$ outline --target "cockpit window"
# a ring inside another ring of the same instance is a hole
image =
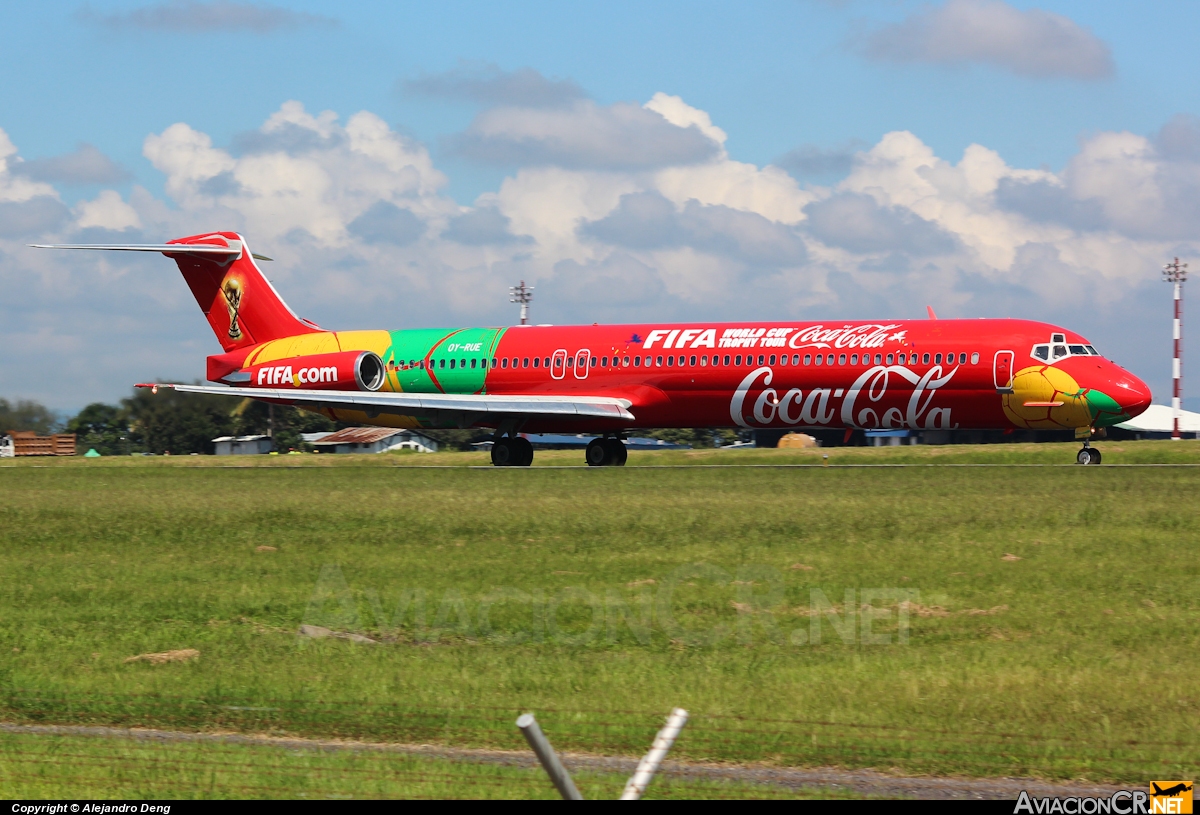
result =
[[[1051,334],[1051,342],[1034,345],[1030,352],[1032,358],[1045,362],[1055,362],[1073,356],[1100,356],[1093,346],[1086,344],[1067,344],[1064,334]]]

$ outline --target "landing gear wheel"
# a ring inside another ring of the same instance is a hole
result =
[[[1091,463],[1095,465],[1101,464],[1102,459],[1101,454],[1099,450],[1093,448],[1089,448],[1091,459]]]
[[[611,451],[607,443],[607,439],[598,438],[592,440],[588,445],[585,451],[585,459],[588,466],[606,466],[612,463],[612,456]]]
[[[604,440],[609,451],[610,459],[609,464],[612,466],[624,466],[627,460],[628,452],[624,443],[620,439],[614,438]]]
[[[1100,451],[1087,447],[1080,450],[1077,454],[1077,463],[1083,465],[1100,465],[1102,458]]]
[[[495,441],[491,449],[491,461],[494,466],[515,466],[517,455],[513,444],[513,440],[508,438],[502,438]]]
[[[523,437],[517,437],[511,440],[512,444],[517,455],[513,466],[531,466],[534,456],[534,450],[529,440]]]

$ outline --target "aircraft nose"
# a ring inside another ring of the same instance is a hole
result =
[[[1124,370],[1118,370],[1118,375],[1115,376],[1111,393],[1121,407],[1131,418],[1143,413],[1150,405],[1152,400],[1152,394],[1149,387],[1137,377]]]

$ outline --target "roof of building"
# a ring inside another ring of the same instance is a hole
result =
[[[1166,405],[1150,405],[1142,414],[1126,422],[1120,423],[1117,427],[1132,431],[1170,433],[1173,429],[1173,409]],[[1181,411],[1180,420],[1180,432],[1200,432],[1200,413],[1188,411]]]
[[[232,436],[223,436],[210,440],[215,443],[220,442],[248,442],[266,439],[270,438],[268,435],[258,435]]]
[[[313,442],[314,445],[361,444],[370,445],[400,434],[416,435],[426,438],[417,430],[380,427],[355,427],[341,430],[333,433]]]
[[[330,435],[336,431],[319,431],[321,432],[307,433],[302,433],[300,434],[303,441],[307,443],[314,443],[323,439]]]

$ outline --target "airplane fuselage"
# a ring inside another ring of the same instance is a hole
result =
[[[279,339],[210,360],[210,378],[222,382],[225,371],[249,371],[246,387],[309,388],[320,370],[304,359],[362,351],[377,354],[386,372],[379,392],[509,395],[572,395],[608,396],[629,401],[636,421],[594,420],[584,429],[606,431],[645,427],[844,428],[920,430],[1101,427],[1123,421],[1145,408],[1150,394],[1137,378],[1097,353],[1083,336],[1051,325],[1027,320],[956,320],[651,324],[319,332]],[[445,423],[389,413],[372,416],[353,410],[326,411],[340,421],[391,426],[439,426]],[[579,421],[538,417],[521,426],[524,432],[580,430]]]

